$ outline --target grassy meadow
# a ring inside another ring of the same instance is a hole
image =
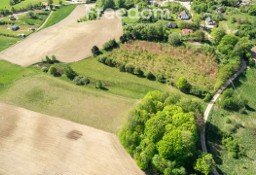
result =
[[[3,36],[0,36],[0,51],[1,51],[7,48],[21,40],[20,38],[16,38]]]
[[[101,80],[108,89],[109,90],[100,90],[95,88],[93,84],[86,86],[78,86],[69,80],[64,76],[58,78],[52,76],[48,73],[43,73],[37,66],[31,66],[26,68],[11,64],[4,61],[0,61],[0,102],[11,104],[26,108],[30,110],[50,115],[59,117],[79,123],[88,125],[96,128],[115,133],[120,127],[122,123],[126,118],[128,111],[130,111],[148,91],[156,90],[166,91],[172,93],[181,93],[176,89],[170,86],[138,77],[127,73],[120,73],[117,69],[108,67],[100,63],[93,58],[89,58],[76,63],[71,64],[72,68],[80,74],[89,77],[91,81]]]
[[[218,164],[218,167],[223,174],[245,174],[251,175],[255,174],[256,170],[256,152],[255,148],[256,142],[255,138],[256,132],[256,119],[255,121],[256,113],[256,93],[255,89],[256,79],[256,69],[254,68],[246,71],[235,83],[233,87],[237,93],[241,96],[246,98],[249,102],[250,109],[246,112],[249,114],[243,114],[232,112],[230,112],[220,109],[216,104],[213,110],[209,120],[207,132],[207,136],[209,141],[209,145],[211,152],[215,153],[215,158]],[[228,152],[221,144],[221,138],[217,135],[221,131],[232,133],[232,136],[237,139],[245,155],[240,157],[239,159],[235,159],[230,156]]]
[[[42,27],[45,28],[49,27],[59,22],[65,18],[73,11],[76,6],[74,5],[70,5],[68,6],[62,6],[54,11],[46,23],[46,24]]]

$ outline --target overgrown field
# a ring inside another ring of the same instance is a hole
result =
[[[248,70],[236,82],[234,87],[235,91],[239,96],[248,100],[248,106],[247,114],[242,114],[233,112],[229,112],[221,109],[216,106],[215,107],[210,117],[209,123],[207,127],[207,131],[210,149],[215,155],[216,162],[218,163],[218,168],[225,174],[255,174],[256,170],[255,166],[256,160],[256,153],[255,148],[256,142],[255,138],[256,132],[256,114],[255,110],[256,102],[255,96],[256,96],[255,86],[256,80],[256,69],[254,68]],[[221,143],[222,139],[228,136],[233,137],[235,141],[229,143],[228,147]],[[233,158],[233,156],[237,156],[237,158]]]
[[[163,77],[167,79],[172,85],[181,77],[185,77],[189,82],[193,86],[197,87],[201,89],[210,91],[213,90],[216,81],[218,70],[218,66],[213,57],[210,55],[202,53],[198,50],[187,49],[183,47],[173,47],[169,45],[165,44],[147,42],[143,41],[135,41],[133,42],[129,42],[123,45],[118,49],[114,50],[109,53],[107,53],[105,57],[111,60],[117,64],[115,65],[122,65],[125,67],[131,67],[134,69],[139,68],[145,73],[150,72],[156,77]]]

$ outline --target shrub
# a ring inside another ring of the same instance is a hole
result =
[[[115,48],[119,47],[119,46],[115,39],[114,39],[112,40],[111,40],[104,44],[103,47],[104,50],[109,51],[113,50]]]
[[[69,66],[68,65],[65,69],[65,75],[66,75],[68,79],[73,80],[78,74]]]
[[[97,60],[102,63],[105,64],[105,62],[107,58],[105,55],[101,55],[97,57]]]
[[[42,71],[47,73],[49,69],[47,68],[49,67],[42,67],[41,69]]]
[[[163,76],[165,75],[159,74],[156,76],[156,80],[161,83],[166,83],[166,78]]]
[[[182,44],[181,40],[180,35],[179,35],[176,33],[172,33],[169,35],[169,39],[168,40],[170,44],[174,46],[178,46]]]
[[[146,78],[150,80],[155,80],[156,78],[153,73],[149,72],[148,71],[145,75]]]
[[[91,50],[94,57],[98,56],[98,55],[102,54],[102,53],[97,46],[93,46]]]
[[[138,76],[141,77],[142,77],[144,73],[143,72],[140,68],[136,67],[133,72],[133,74]]]
[[[183,92],[188,93],[190,89],[190,85],[191,86],[187,80],[186,78],[182,77],[180,77],[176,83],[177,88],[181,90]]]
[[[125,65],[119,65],[118,68],[120,72],[125,72]]]
[[[104,87],[103,83],[101,81],[97,81],[95,85],[95,88],[98,89],[103,89]]]
[[[133,65],[132,64],[128,64],[126,65],[125,66],[125,71],[129,73],[134,73],[134,69],[135,69]]]
[[[55,76],[57,72],[57,68],[55,66],[51,66],[49,70],[50,74],[54,76]]]
[[[81,76],[76,76],[73,81],[74,81],[76,85],[86,85],[90,83],[90,81],[87,77]]]

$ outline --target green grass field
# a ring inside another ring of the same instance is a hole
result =
[[[235,86],[236,93],[244,97],[249,100],[249,106],[252,108],[249,110],[247,115],[233,112],[229,112],[215,107],[210,117],[208,128],[207,130],[210,149],[215,155],[216,160],[219,163],[218,168],[225,174],[242,174],[251,175],[255,174],[256,170],[255,161],[256,163],[256,151],[255,149],[256,141],[255,137],[256,133],[256,96],[255,86],[256,82],[256,68],[247,70],[246,74],[240,77],[238,81],[236,81]],[[245,152],[245,156],[240,157],[239,159],[235,159],[230,156],[220,143],[220,138],[217,134],[218,130],[223,131],[233,131],[232,136],[238,139],[239,143],[242,147]],[[243,125],[234,131],[233,130],[237,124]],[[231,123],[227,122],[227,118],[231,120]]]
[[[109,67],[103,64],[99,63],[96,59],[97,58],[88,58],[81,61],[71,64],[72,68],[77,72],[82,75],[86,76],[90,78],[103,81],[105,84],[109,86],[109,88],[108,92],[119,95],[132,98],[137,99],[143,98],[145,94],[149,91],[154,90],[166,91],[172,93],[180,93],[180,91],[166,84],[162,84],[158,82],[154,81],[150,81],[144,78],[140,78],[136,76],[129,74],[130,73],[121,72],[116,68]]]
[[[62,6],[58,9],[55,10],[57,11],[54,11],[50,17],[47,22],[43,27],[44,28],[50,27],[51,26],[59,22],[65,18],[73,11],[76,6],[74,5],[70,5],[68,6]]]
[[[22,39],[10,37],[0,36],[0,51],[1,51],[9,47],[17,42],[21,40]]]
[[[107,131],[113,132],[115,133],[120,127],[122,123],[126,118],[128,111],[130,111],[147,92],[155,89],[165,91],[172,93],[181,93],[176,89],[167,85],[161,84],[157,82],[139,78],[127,73],[120,73],[117,69],[108,67],[98,62],[94,58],[89,58],[73,64],[71,66],[80,74],[88,76],[93,80],[102,80],[108,88],[110,90],[99,90],[94,87],[94,85],[84,86],[77,86],[72,82],[63,77],[57,78],[43,72],[38,68],[32,66],[25,68],[15,65],[9,63],[4,61],[0,61],[0,102],[11,104],[23,107],[28,109],[34,111],[60,117],[69,120]]]

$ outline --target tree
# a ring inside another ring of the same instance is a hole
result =
[[[69,66],[68,65],[65,69],[65,74],[67,77],[68,78],[71,80],[73,80],[78,74]]]
[[[212,30],[211,34],[213,42],[215,45],[218,45],[221,40],[225,35],[225,30],[221,28],[215,28],[213,29]]]
[[[182,77],[180,77],[176,83],[177,88],[181,90],[183,92],[188,93],[190,88],[190,85],[186,78]]]
[[[172,33],[169,35],[169,39],[168,40],[170,44],[174,46],[178,46],[182,44],[180,37],[177,33]]]
[[[102,53],[97,46],[93,46],[91,50],[94,57],[98,56],[98,55],[102,54]]]
[[[53,0],[48,0],[48,4],[50,7],[53,3]]]
[[[199,158],[198,158],[194,167],[194,169],[201,173],[204,173],[202,174],[206,175],[210,174],[211,170],[212,172],[213,170],[214,169],[216,165],[214,160],[211,154],[204,154]]]
[[[235,46],[234,50],[233,51],[233,55],[239,56],[241,58],[246,59],[248,60],[251,56],[251,49],[254,45],[252,41],[251,40],[250,41],[248,37],[244,37],[240,39],[239,40]]]
[[[49,70],[50,74],[55,76],[57,72],[57,68],[55,66],[51,66]]]
[[[226,56],[232,56],[232,53],[235,46],[239,39],[238,38],[238,37],[232,34],[228,34],[230,35],[225,35],[221,40],[218,46],[218,51],[222,54]]]

